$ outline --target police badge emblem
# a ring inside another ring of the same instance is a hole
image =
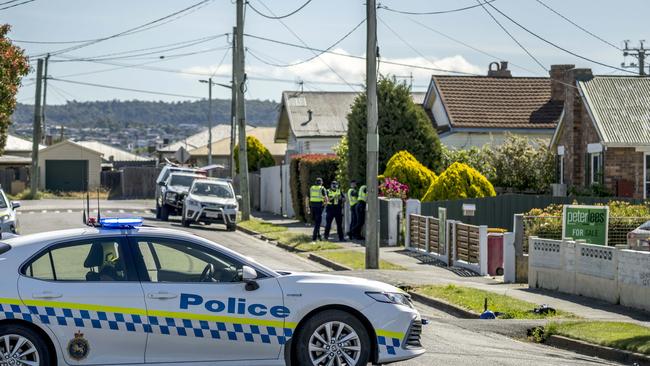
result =
[[[84,334],[79,331],[75,335],[74,339],[72,339],[68,344],[67,350],[71,358],[78,361],[82,360],[86,358],[90,350],[89,343],[84,337]]]

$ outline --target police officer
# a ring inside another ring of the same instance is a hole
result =
[[[363,185],[359,188],[358,195],[358,201],[355,206],[357,218],[356,226],[353,233],[355,238],[361,240],[366,240],[362,233],[362,230],[365,223],[366,206],[367,196],[367,185]]]
[[[323,212],[323,208],[327,201],[327,193],[325,187],[323,186],[323,182],[322,178],[317,178],[315,184],[310,187],[310,208],[312,220],[314,221],[314,227],[312,237],[312,241],[321,240],[320,230]]]
[[[350,207],[350,213],[351,219],[348,233],[347,234],[350,239],[354,239],[353,230],[356,228],[357,218],[356,206],[358,201],[358,192],[356,188],[357,184],[356,180],[350,180],[350,187],[347,193],[347,197]]]
[[[328,202],[326,206],[326,214],[325,239],[329,241],[329,235],[332,225],[332,223],[335,219],[339,241],[344,241],[344,229],[342,226],[342,211],[344,203],[344,198],[337,182],[333,181],[330,188],[327,193],[328,197]]]

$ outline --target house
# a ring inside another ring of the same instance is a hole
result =
[[[247,136],[254,136],[269,150],[277,165],[281,164],[285,158],[286,148],[286,143],[278,143],[274,141],[276,129],[272,127],[256,127],[247,130]],[[226,168],[222,174],[229,175],[230,146],[231,142],[230,137],[212,143],[212,150],[213,164],[221,164]],[[208,145],[190,151],[191,161],[198,166],[204,166],[208,165]],[[215,174],[219,175],[219,171]]]
[[[165,158],[173,160],[177,151],[182,148],[187,151],[193,150],[203,146],[207,146],[209,138],[209,133],[208,129],[206,129],[196,134],[172,143],[168,145],[157,148],[156,153],[159,162],[164,162]],[[218,141],[230,137],[230,132],[231,128],[230,124],[218,124],[212,128],[212,141]]]
[[[149,158],[137,155],[110,145],[104,144],[97,141],[78,141],[77,144],[87,148],[102,153],[102,166],[103,170],[119,169],[125,166],[155,166],[157,161],[153,158]]]
[[[102,159],[101,153],[69,140],[63,141],[49,146],[39,151],[39,166],[40,174],[39,185],[41,189],[52,191],[84,191],[87,189],[93,190],[100,186],[100,178]]]
[[[7,134],[6,141],[3,154],[0,157],[0,185],[7,193],[14,194],[20,193],[28,186],[30,177],[31,159],[33,145],[31,141],[14,136],[16,135]],[[40,144],[38,146],[39,150],[46,147]]]
[[[347,117],[358,93],[352,92],[326,92],[283,91],[274,142],[287,144],[285,161],[289,162],[290,156],[296,154],[333,153],[333,149],[347,132],[348,121]],[[421,104],[425,93],[412,93],[414,103]]]
[[[641,199],[650,199],[650,78],[634,76],[593,76],[590,69],[567,69],[562,76],[563,85],[558,86],[566,96],[563,114],[551,143],[551,148],[557,155],[558,183],[564,186],[582,189],[598,185],[602,186],[613,195]]]
[[[451,148],[462,149],[473,147],[481,147],[486,144],[501,144],[508,133],[533,138],[540,138],[549,141],[553,135],[563,108],[563,100],[553,94],[551,77],[514,77],[508,67],[508,63],[504,61],[500,63],[493,62],[490,66],[487,76],[433,75],[423,105],[439,134],[441,143]],[[564,65],[556,65],[551,68],[551,74],[563,69]]]

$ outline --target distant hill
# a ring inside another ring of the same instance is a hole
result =
[[[182,102],[122,101],[113,101],[101,101],[83,102],[71,101],[64,105],[57,105],[47,106],[46,112],[48,124],[62,125],[68,127],[103,127],[133,125],[170,125],[187,124],[206,125],[209,104],[207,100]],[[275,126],[276,122],[278,104],[272,101],[248,100],[246,104],[247,114],[247,120],[251,125],[260,126]],[[230,100],[213,100],[214,121],[221,123],[230,122]],[[23,104],[18,104],[15,112],[12,116],[13,124],[22,124],[33,123],[33,105]]]

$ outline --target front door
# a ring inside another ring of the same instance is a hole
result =
[[[49,327],[56,336],[66,363],[74,365],[123,364],[143,363],[147,336],[146,313],[143,292],[132,264],[124,254],[130,252],[124,247],[125,243],[121,237],[103,237],[86,239],[53,245],[38,255],[24,267],[18,285],[21,298],[35,320]]]
[[[288,311],[283,305],[282,294],[277,279],[270,277],[258,279],[259,288],[248,292],[240,278],[243,264],[212,248],[193,242],[151,237],[131,237],[140,276],[143,280],[143,286],[148,313],[148,322],[153,327],[148,339],[145,359],[147,363],[254,360],[278,359],[282,346],[291,332],[284,329],[284,318],[288,316]]]

